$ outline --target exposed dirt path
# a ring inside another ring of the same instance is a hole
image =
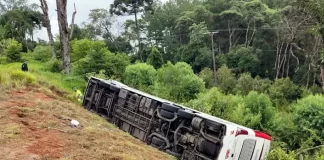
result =
[[[169,156],[155,149],[150,147],[127,134],[119,130],[98,116],[90,113],[81,107],[53,94],[50,90],[39,88],[27,88],[21,89],[5,90],[0,88],[0,155],[1,159],[19,160],[54,159],[78,159],[82,160],[95,159],[138,159],[157,160],[170,159]],[[81,123],[81,128],[74,128],[69,125],[71,119],[76,119]]]

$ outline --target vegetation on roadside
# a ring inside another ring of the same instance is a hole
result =
[[[150,4],[137,21],[127,20],[120,35],[115,35],[109,30],[114,24],[114,17],[105,9],[94,9],[90,11],[89,21],[80,26],[74,24],[73,34],[70,41],[72,72],[68,75],[62,73],[63,67],[61,54],[51,57],[50,45],[44,40],[35,41],[27,37],[41,26],[39,11],[34,10],[26,0],[15,8],[10,8],[11,4],[1,1],[0,22],[0,83],[17,85],[34,84],[56,86],[60,89],[72,92],[73,86],[83,90],[90,75],[106,79],[114,79],[136,88],[230,121],[269,133],[274,139],[268,160],[299,159],[302,155],[304,160],[322,160],[324,139],[323,134],[323,116],[324,60],[323,56],[324,22],[324,4],[322,0],[305,1],[301,0],[287,1],[269,0],[170,0],[166,2]],[[30,73],[19,72],[22,61],[28,61]],[[119,15],[118,5],[126,5],[124,2],[112,5],[111,13]],[[53,47],[58,54],[62,47],[57,39]],[[211,52],[214,46],[215,64]],[[215,78],[213,66],[218,70]],[[138,37],[145,34],[145,38]]]

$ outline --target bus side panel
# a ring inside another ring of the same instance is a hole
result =
[[[269,153],[270,149],[271,141],[267,140],[264,140],[264,144],[262,152],[262,156],[261,156],[260,160],[266,160],[267,157]]]

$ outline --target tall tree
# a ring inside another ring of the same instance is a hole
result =
[[[55,50],[53,35],[51,29],[51,25],[48,13],[48,8],[47,1],[45,0],[40,0],[41,6],[40,6],[43,12],[43,26],[45,26],[47,30],[48,35],[50,44],[52,49],[52,57],[55,58],[56,58],[56,48]]]
[[[61,49],[61,53],[63,57],[63,68],[66,74],[69,74],[71,70],[70,63],[70,58],[69,39],[69,31],[67,19],[67,12],[66,8],[67,4],[67,0],[56,0],[57,8],[58,22],[59,26],[60,38]]]
[[[138,23],[138,14],[143,12],[152,11],[153,11],[153,7],[152,9],[153,4],[153,0],[114,0],[114,3],[110,5],[110,13],[113,14],[120,16],[123,15],[134,15],[135,17],[136,30],[138,41],[139,47],[139,51],[140,53],[142,49],[140,35]],[[142,56],[140,56],[142,61],[143,61]]]

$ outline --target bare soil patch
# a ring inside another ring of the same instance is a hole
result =
[[[0,126],[0,155],[1,159],[10,160],[41,160],[60,159],[65,160],[76,159],[80,160],[97,159],[126,160],[130,159],[149,160],[157,160],[170,159],[170,156],[155,149],[149,146],[116,128],[100,117],[89,112],[73,102],[59,98],[62,94],[55,90],[53,91],[45,89],[28,87],[20,89],[3,90],[0,88],[0,104],[0,124],[5,124]],[[81,128],[73,128],[69,125],[71,119],[75,119],[79,121],[82,126]]]

